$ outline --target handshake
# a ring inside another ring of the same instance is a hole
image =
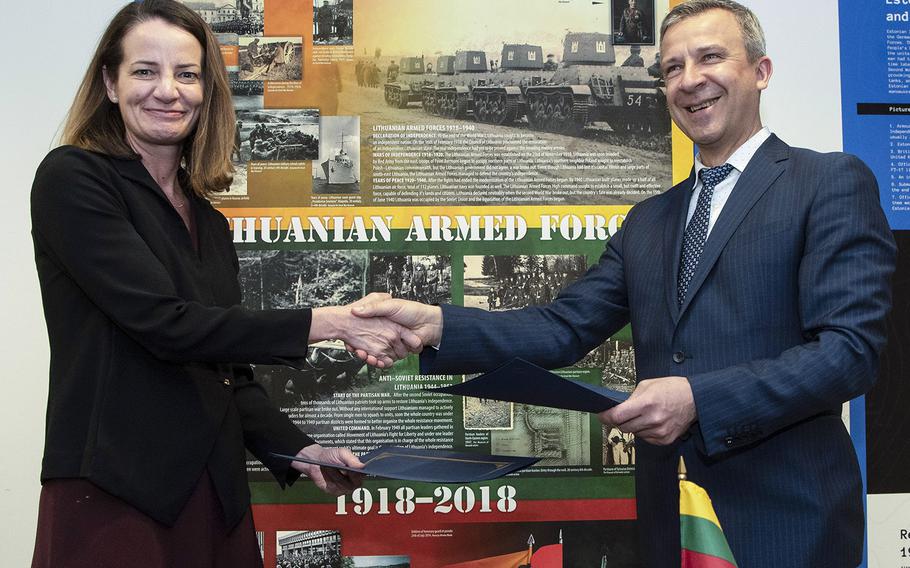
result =
[[[395,298],[385,293],[372,293],[356,302],[343,306],[315,308],[312,313],[309,343],[330,339],[341,339],[347,348],[369,364],[382,368],[387,367],[413,353],[418,353],[426,346],[439,345],[442,332],[442,312],[440,307]]]

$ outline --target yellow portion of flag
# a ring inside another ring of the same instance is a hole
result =
[[[719,521],[715,513],[710,499],[706,491],[701,487],[694,483],[684,480],[679,481],[680,489],[680,515],[688,515],[702,518],[707,520],[720,527]]]

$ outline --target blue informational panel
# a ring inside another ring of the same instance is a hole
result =
[[[910,383],[907,379],[907,369],[910,364],[910,238],[910,79],[910,0],[840,0],[839,5],[844,151],[857,155],[872,168],[878,180],[882,205],[887,215],[898,246],[897,271],[893,280],[893,309],[888,322],[888,344],[882,355],[878,382],[863,400],[854,401],[851,407],[851,430],[863,468],[867,492],[867,559],[861,566],[871,568],[903,568],[910,565],[910,463],[910,454],[906,451],[910,428],[907,405],[910,400]],[[843,222],[850,223],[850,212],[845,210]]]
[[[873,169],[879,182],[882,205],[893,229],[910,229],[910,4],[902,0],[840,0],[839,4],[840,18],[844,151],[857,155]],[[818,96],[825,96],[824,85],[818,85]],[[845,222],[850,213],[845,212]]]

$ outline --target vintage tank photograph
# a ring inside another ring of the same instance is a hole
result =
[[[385,0],[363,5],[363,21],[357,31],[355,62],[340,69],[343,87],[338,96],[340,110],[362,116],[364,163],[362,185],[378,204],[576,204],[631,205],[672,185],[670,120],[666,105],[665,85],[659,69],[658,44],[615,45],[610,3],[568,4],[552,0],[503,0],[494,4],[473,0],[444,6],[411,0],[402,0],[390,11]],[[394,14],[407,12],[408,20],[396,19]],[[656,0],[656,13],[668,0]]]

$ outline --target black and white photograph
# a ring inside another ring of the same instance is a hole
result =
[[[463,401],[463,425],[466,430],[510,430],[513,426],[513,414],[514,406],[511,402],[464,396]],[[479,374],[464,375],[463,382],[473,379]]]
[[[303,46],[301,37],[279,37],[275,36],[261,37],[240,36],[238,44],[239,60],[239,79],[245,80],[298,81],[302,79],[302,58]]]
[[[535,305],[544,305],[550,303],[564,287],[579,278],[587,268],[586,258],[582,255],[530,255],[502,256],[464,256],[464,306],[476,307],[489,311],[515,309]]]
[[[322,116],[320,121],[319,154],[317,162],[313,164],[313,194],[352,194],[360,192],[360,116]]]
[[[618,339],[614,337],[593,349],[581,359],[572,365],[573,367],[582,368],[602,369],[602,385],[608,388],[625,392],[632,392],[636,385],[635,352],[632,343],[623,339]]]
[[[603,354],[601,363],[595,366],[603,368],[603,374],[602,385],[608,388],[625,392],[632,392],[636,385],[635,350],[631,342],[613,338],[607,341],[595,350]]]
[[[318,158],[319,140],[319,109],[263,109],[237,109],[236,114],[235,139],[232,159],[236,165],[251,161],[299,161],[312,160]]]
[[[205,22],[212,28],[221,43],[226,45],[232,43],[224,35],[233,35],[236,43],[236,37],[242,35],[251,36],[263,34],[264,25],[264,10],[265,0],[218,0],[218,2],[200,2],[181,0],[179,1],[200,15]]]
[[[574,366],[578,367],[587,366],[602,368],[602,385],[608,388],[625,392],[632,392],[636,385],[635,352],[631,342],[612,338],[596,348]],[[603,466],[608,467],[634,466],[635,462],[635,444],[634,435],[621,432],[618,428],[603,426]],[[591,365],[584,364],[591,361]]]
[[[313,21],[314,25],[313,36],[315,45],[353,45],[353,27],[354,23],[353,12],[354,0],[313,0]]]
[[[630,467],[635,465],[635,438],[633,434],[622,432],[619,428],[603,426],[603,465],[606,467]]]
[[[238,73],[228,73],[228,79],[231,84],[231,92],[234,102],[234,112],[239,115],[243,112],[261,109],[265,103],[263,81],[242,81]],[[231,188],[219,196],[223,198],[235,198],[247,196],[247,181],[248,177],[247,166],[249,159],[243,160],[244,129],[242,127],[234,131],[234,150],[231,156],[234,166],[234,177],[231,181]],[[250,141],[246,141],[248,147]],[[249,154],[249,148],[246,149]]]
[[[410,568],[410,556],[353,556],[345,558],[346,563],[345,568]]]
[[[490,453],[497,455],[516,456],[534,456],[542,459],[533,467],[566,467],[591,465],[591,419],[589,414],[561,409],[521,404],[514,404],[513,428],[509,429],[490,430]]]
[[[655,21],[654,0],[613,0],[613,45],[655,45]]]
[[[451,256],[421,255],[413,256],[384,253],[372,253],[370,257],[368,276],[368,292],[385,292],[395,297],[433,304],[451,302]]]
[[[356,59],[355,68],[355,76],[357,87],[367,87],[373,89],[378,88],[383,85],[386,80],[393,81],[398,78],[394,68],[387,69],[384,73],[377,63],[377,58],[363,57]]]
[[[362,297],[364,290],[366,259],[366,251],[330,250],[292,251],[278,250],[246,250],[238,252],[240,267],[239,277],[243,294],[243,306],[251,310],[310,308],[348,304]]]
[[[369,386],[379,376],[379,370],[369,366],[353,353],[348,352],[342,341],[324,341],[309,345],[306,357],[299,370],[286,366],[258,365],[253,366],[256,379],[265,389],[274,405],[282,409],[294,409],[306,406],[313,401],[324,401],[330,399],[336,393]]]
[[[276,568],[345,568],[345,564],[341,555],[341,533],[336,530],[308,530],[304,531],[276,531]]]
[[[613,5],[621,3],[620,16],[628,2],[555,2],[545,9],[529,9],[525,0],[461,0],[452,12],[486,23],[468,28],[454,24],[431,2],[402,0],[406,18],[365,1],[358,5],[357,39],[354,70],[343,73],[339,104],[348,113],[362,115],[364,154],[373,153],[371,187],[373,200],[389,205],[534,205],[544,191],[549,204],[633,205],[672,186],[670,121],[664,86],[655,66],[657,49],[653,44],[653,14],[665,12],[667,0],[637,0],[637,9],[649,18],[643,26],[649,42],[613,44]],[[420,140],[420,133],[385,134],[380,127],[393,124],[443,126],[453,133]],[[398,179],[409,171],[427,178],[422,191],[408,191]],[[450,158],[453,146],[459,148],[459,160]],[[429,161],[417,154],[417,150],[437,157]],[[558,30],[552,23],[559,12]]]
[[[239,72],[234,71],[228,73],[228,76],[232,95],[234,99],[235,109],[244,108],[262,108],[264,105],[264,83],[260,81],[241,80]],[[248,102],[241,105],[240,100],[247,100],[249,101],[258,100],[258,104],[253,104]]]
[[[284,309],[344,305],[363,297],[365,279],[366,251],[316,250],[310,251],[248,250],[238,252],[240,267],[239,279],[243,293],[243,306],[251,310]],[[255,377],[265,386],[275,404],[283,408],[296,407],[307,401],[331,396],[331,393],[366,384],[370,379],[368,366],[354,354],[347,352],[343,343],[326,341],[310,345],[302,370],[281,366],[255,366]]]

